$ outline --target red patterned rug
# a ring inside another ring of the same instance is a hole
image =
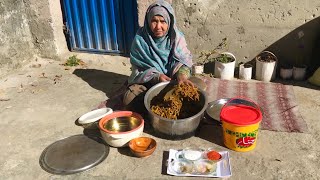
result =
[[[250,99],[259,105],[263,111],[263,119],[259,128],[266,130],[288,132],[307,132],[308,130],[306,123],[300,114],[298,109],[298,105],[295,98],[292,86],[278,83],[253,82],[234,80],[233,81],[217,79],[218,78],[202,77],[207,86],[206,90],[209,102],[222,98],[245,97]],[[122,97],[126,89],[125,83],[111,98],[100,103],[97,108],[106,107],[110,107],[116,110],[123,110]]]
[[[288,132],[307,132],[308,130],[306,123],[300,114],[298,109],[298,105],[295,98],[292,86],[280,84],[280,83],[253,82],[233,80],[234,81],[215,79],[217,78],[203,77],[204,82],[206,83],[207,87],[206,91],[208,96],[209,102],[222,98],[246,97],[252,100],[260,106],[263,111],[263,119],[261,123],[260,128],[266,130]]]

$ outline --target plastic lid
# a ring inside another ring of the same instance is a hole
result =
[[[262,120],[262,116],[261,111],[251,106],[243,105],[230,105],[232,106],[227,106],[223,108],[222,108],[220,116],[221,120],[232,124],[239,125],[248,125],[255,124]]]
[[[99,142],[91,137],[91,138],[84,135],[76,135],[58,141],[53,143],[46,148],[42,153],[40,157],[39,163],[43,169],[50,173],[57,174],[71,174],[83,171],[89,169],[102,162],[108,155],[110,147],[106,145]]]
[[[89,112],[81,116],[78,120],[79,123],[82,124],[86,124],[94,122],[102,118],[107,115],[112,113],[114,111],[110,108],[100,108],[102,109],[97,109]]]

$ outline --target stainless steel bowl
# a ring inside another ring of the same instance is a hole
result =
[[[104,128],[111,132],[125,132],[130,131],[136,128],[140,125],[141,125],[142,121],[143,120],[133,117],[128,116],[126,117],[117,117],[112,119],[108,121],[104,124]]]
[[[203,118],[204,112],[206,110],[207,106],[207,98],[205,94],[205,92],[200,89],[199,88],[200,94],[200,99],[199,103],[201,103],[202,109],[196,114],[192,116],[187,118],[174,120],[161,117],[152,112],[150,106],[151,100],[161,92],[165,87],[169,85],[170,82],[162,82],[155,85],[147,91],[147,92],[144,98],[144,104],[148,112],[149,116],[151,120],[151,124],[156,132],[157,132],[163,135],[169,135],[166,137],[170,138],[181,137],[183,138],[183,136],[188,137],[193,135],[199,124],[201,119]]]
[[[122,147],[127,146],[129,141],[134,138],[141,136],[143,132],[144,126],[144,121],[142,117],[138,114],[131,111],[116,111],[102,118],[99,122],[99,126],[100,132],[105,142],[114,147]]]

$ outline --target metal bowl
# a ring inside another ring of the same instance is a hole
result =
[[[125,132],[130,131],[136,128],[140,125],[141,125],[142,121],[143,120],[133,117],[128,116],[126,117],[117,117],[110,120],[105,123],[104,126],[105,129],[111,132]]]
[[[202,108],[198,113],[192,116],[187,118],[174,120],[165,118],[157,115],[153,113],[150,107],[151,100],[161,92],[164,88],[168,86],[170,82],[162,82],[155,85],[147,91],[147,92],[144,98],[144,104],[148,112],[149,116],[151,120],[151,124],[156,132],[161,136],[165,138],[172,139],[177,138],[181,139],[185,138],[190,137],[193,135],[199,124],[201,119],[203,118],[204,112],[206,110],[207,106],[207,98],[205,94],[205,92],[200,89],[199,88],[200,94],[200,99],[199,103]]]
[[[106,116],[99,121],[99,128],[102,136],[105,141],[106,142],[110,145],[114,147],[120,147],[127,146],[129,141],[134,138],[141,136],[143,132],[144,126],[144,122],[143,118],[139,114],[129,111],[118,111],[110,114]]]

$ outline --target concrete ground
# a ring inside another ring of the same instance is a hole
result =
[[[188,177],[176,177],[163,174],[166,170],[163,166],[168,149],[179,149],[189,147],[200,147],[207,148],[212,147],[219,151],[226,150],[230,152],[232,171],[231,179],[320,179],[320,144],[320,124],[319,120],[320,110],[320,91],[304,82],[294,83],[294,90],[301,114],[307,123],[309,129],[309,133],[294,133],[276,132],[260,130],[256,149],[250,152],[240,153],[229,150],[223,146],[222,139],[219,126],[211,126],[208,134],[201,135],[178,141],[166,140],[155,137],[158,144],[156,151],[148,158],[137,158],[132,156],[128,148],[111,148],[108,157],[101,163],[92,169],[76,174],[63,176],[50,174],[43,170],[39,164],[39,157],[44,149],[57,140],[75,135],[84,133],[84,129],[74,123],[83,114],[94,108],[102,101],[110,97],[112,91],[120,87],[130,73],[130,67],[129,60],[125,57],[78,54],[78,57],[85,61],[86,66],[67,69],[58,61],[40,58],[0,79],[0,131],[2,136],[0,150],[1,154],[0,169],[0,179],[179,179],[192,179]],[[152,134],[144,133],[145,136],[153,136]]]

